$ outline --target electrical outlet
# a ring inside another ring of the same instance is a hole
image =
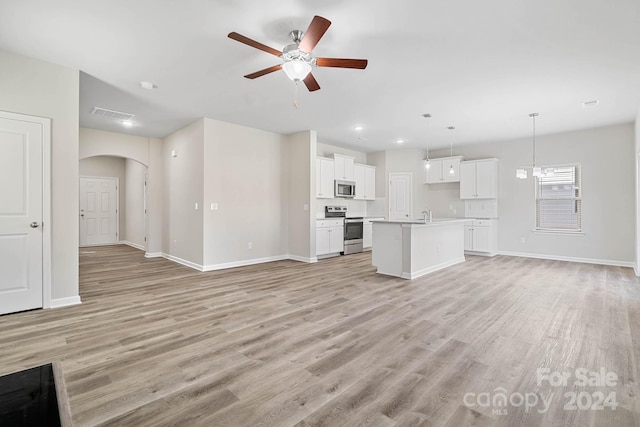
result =
[[[520,243],[523,244],[527,243],[526,242],[526,241],[525,237],[521,237],[520,239]]]
[[[248,242],[248,249],[252,249],[253,247],[253,246],[252,242]]]
[[[198,210],[198,202],[195,202],[195,210]]]
[[[213,211],[218,210],[218,203],[214,203],[212,202],[210,206],[210,209]]]

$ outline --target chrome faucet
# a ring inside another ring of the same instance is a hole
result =
[[[428,209],[427,209],[423,211],[422,210],[423,219],[426,224],[428,218],[428,222],[432,222],[432,210]]]

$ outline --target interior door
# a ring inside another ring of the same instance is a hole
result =
[[[412,173],[393,173],[389,175],[390,179],[389,204],[389,220],[410,220],[412,212]]]
[[[117,178],[106,178],[80,177],[80,246],[101,245],[114,244],[118,242],[117,229],[118,231],[117,210]]]
[[[30,122],[25,115],[25,120],[13,118],[19,116],[8,113],[0,113],[0,209],[0,314],[8,313],[43,307],[43,162],[44,130],[42,122]]]

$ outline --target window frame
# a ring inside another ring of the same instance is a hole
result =
[[[541,185],[539,177],[534,177],[535,189],[534,211],[535,217],[535,223],[534,232],[542,233],[561,234],[584,234],[583,229],[583,221],[582,217],[583,211],[583,194],[582,171],[581,163],[567,163],[563,164],[539,166],[543,169],[548,168],[560,169],[565,168],[574,168],[574,187],[577,187],[577,195],[570,197],[553,198],[540,196],[540,187]],[[543,215],[539,215],[539,202],[542,200],[572,200],[579,204],[577,215],[576,228],[553,228],[540,226],[540,219]]]

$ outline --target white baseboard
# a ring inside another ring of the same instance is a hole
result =
[[[160,252],[152,253],[147,252],[146,254],[145,252],[145,257],[148,258],[159,258],[164,257],[164,254]]]
[[[163,257],[169,260],[180,264],[197,270],[202,272],[203,271],[203,266],[199,264],[170,255],[162,253],[162,257]]]
[[[137,244],[129,241],[121,241],[118,243],[122,244],[127,245],[140,250],[145,250],[145,247],[142,245]]]
[[[422,276],[460,263],[465,262],[465,258],[464,257],[454,259],[449,261],[425,268],[412,273],[402,272],[401,277],[405,279],[414,279]]]
[[[311,258],[294,255],[290,254],[286,256],[286,259],[307,263],[315,263],[319,260],[317,257],[311,257]]]
[[[291,260],[308,263],[314,263],[318,261],[317,257],[309,258],[292,255],[283,255],[268,257],[236,261],[232,262],[207,265],[205,266],[164,253],[148,253],[144,255],[147,258],[153,258],[162,257],[166,259],[194,269],[203,272],[246,266],[289,259]]]
[[[81,301],[80,296],[72,296],[74,297],[69,297],[54,299],[51,300],[49,308],[57,308],[75,305],[81,304]]]
[[[203,271],[211,271],[223,269],[239,267],[270,262],[283,260],[288,258],[283,254],[282,256],[267,257],[263,258],[244,260],[225,263],[216,264],[204,266]]]
[[[633,262],[612,260],[595,259],[589,258],[573,257],[550,255],[542,254],[526,253],[503,251],[499,251],[499,255],[520,257],[542,259],[583,263],[593,264],[614,266],[636,268],[635,264]]]

